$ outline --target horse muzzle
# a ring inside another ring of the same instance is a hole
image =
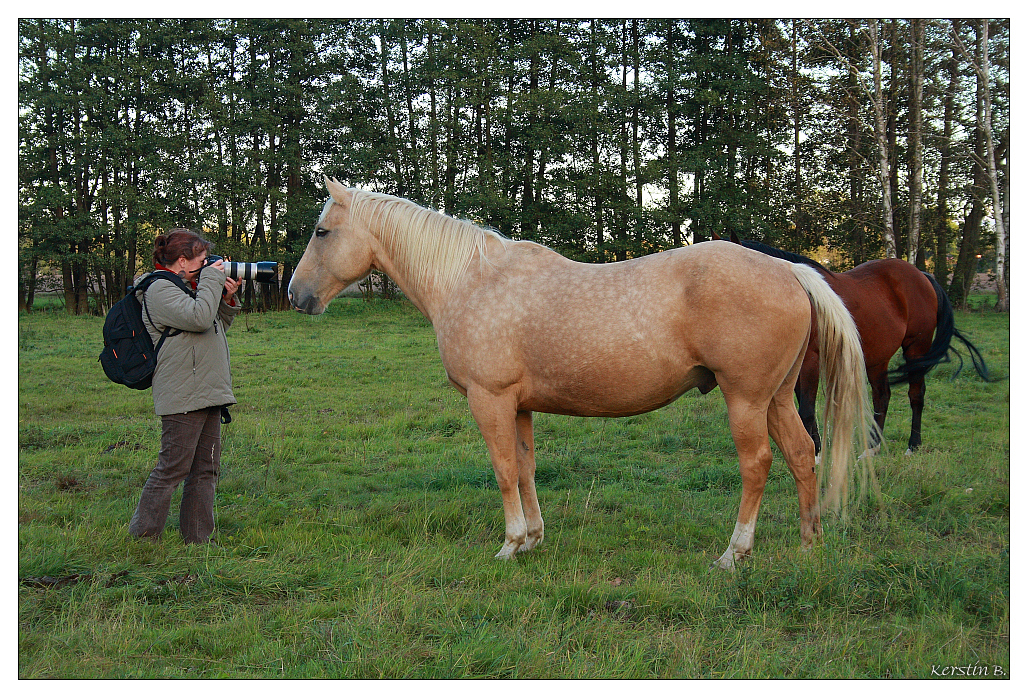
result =
[[[294,309],[300,312],[311,315],[317,315],[324,312],[324,307],[317,295],[303,292],[294,292],[290,285],[288,296],[290,302]]]

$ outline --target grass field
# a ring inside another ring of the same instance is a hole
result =
[[[732,532],[740,493],[739,475],[720,392],[692,393],[658,412],[625,419],[584,419],[536,415],[537,480],[547,530],[544,545],[508,564],[492,560],[503,539],[503,514],[486,449],[462,397],[447,384],[430,325],[408,304],[342,299],[318,319],[287,312],[238,318],[230,334],[236,397],[233,423],[224,428],[223,470],[216,501],[217,545],[184,547],[177,532],[177,497],[164,539],[157,543],[131,540],[126,527],[157,452],[160,428],[149,395],[109,383],[97,363],[102,319],[45,312],[19,316],[18,466],[19,674],[20,678],[720,678],[931,678],[954,666],[1010,676],[1010,596],[1009,381],[985,384],[967,369],[953,382],[951,364],[929,375],[923,451],[904,457],[910,417],[904,389],[895,390],[886,433],[888,451],[877,460],[885,511],[864,505],[847,526],[828,520],[822,547],[801,555],[795,487],[778,452],[759,517],[754,555],[733,574],[708,570]],[[956,324],[978,344],[996,375],[1009,375],[1009,316],[959,312]]]

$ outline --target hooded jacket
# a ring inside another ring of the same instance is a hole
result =
[[[166,327],[174,328],[164,342],[158,354],[152,385],[155,411],[160,416],[194,411],[211,407],[226,406],[236,403],[232,389],[230,360],[226,331],[239,311],[239,307],[227,304],[221,294],[227,275],[214,267],[205,267],[200,273],[194,298],[170,281],[161,279],[153,282],[139,298],[143,308],[143,321],[155,345]],[[174,329],[182,331],[174,335]]]

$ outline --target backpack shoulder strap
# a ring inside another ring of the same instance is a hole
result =
[[[131,289],[136,292],[140,291],[144,291],[155,281],[161,279],[169,281],[173,283],[190,296],[195,297],[196,295],[192,289],[181,277],[169,271],[159,270],[151,273],[144,277]]]
[[[153,282],[159,279],[170,281],[190,296],[195,298],[196,294],[184,280],[176,274],[169,271],[158,270],[149,274],[143,278],[131,289],[130,293],[144,292],[141,300],[141,304],[149,319],[151,326],[156,327],[149,313],[145,299],[145,292]],[[173,332],[171,327],[166,327],[155,347],[155,351],[159,352],[160,347],[168,336],[176,336],[183,331],[177,329]]]

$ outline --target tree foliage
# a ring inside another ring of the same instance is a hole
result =
[[[537,240],[573,258],[596,262],[618,260],[733,233],[799,252],[821,251],[843,268],[887,253],[884,232],[891,225],[894,251],[945,278],[956,303],[964,302],[974,271],[996,257],[992,210],[1009,215],[1008,197],[1009,89],[1009,22],[1005,20],[828,20],[648,19],[78,20],[24,19],[19,22],[19,304],[30,309],[37,286],[48,282],[62,291],[69,313],[102,312],[145,267],[155,234],[173,225],[202,229],[222,253],[240,260],[277,259],[283,263],[283,284],[246,290],[249,308],[285,308],[283,292],[325,196],[320,177],[394,194],[495,229],[511,237]]]

